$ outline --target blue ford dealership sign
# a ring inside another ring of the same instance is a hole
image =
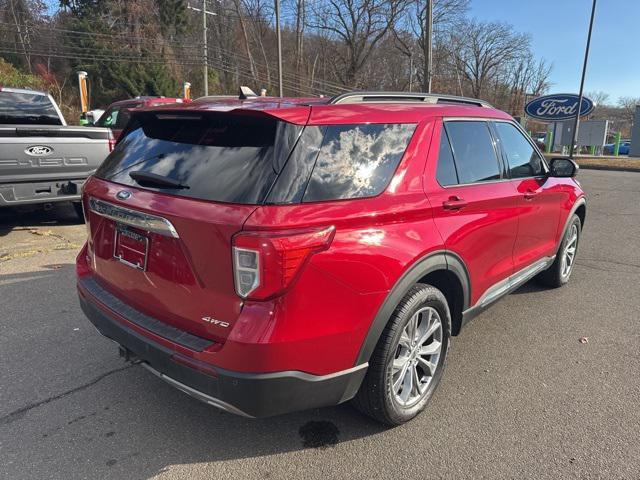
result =
[[[529,102],[525,107],[525,111],[528,116],[539,120],[548,121],[560,121],[575,118],[577,111],[577,107],[579,96],[572,94],[558,94],[539,97]],[[590,99],[583,97],[580,112],[581,116],[587,115],[593,111],[594,105]]]

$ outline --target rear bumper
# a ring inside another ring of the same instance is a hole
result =
[[[11,183],[0,183],[0,206],[16,206],[38,204],[65,201],[80,201],[81,197],[81,189],[86,179],[79,180],[50,180],[29,182]]]
[[[232,413],[250,417],[266,417],[301,410],[339,404],[354,397],[366,373],[367,363],[351,369],[327,375],[317,376],[298,371],[248,374],[221,369],[207,364],[198,369],[198,364],[187,365],[175,351],[130,328],[107,313],[108,308],[79,287],[80,305],[85,314],[102,335],[113,340],[139,359],[143,366],[173,386],[202,401]]]

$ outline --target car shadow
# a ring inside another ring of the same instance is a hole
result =
[[[533,293],[541,292],[549,290],[549,287],[546,287],[540,284],[534,279],[532,279],[517,289],[512,292],[511,295],[515,295]]]
[[[10,386],[0,381],[0,389],[7,389],[9,402],[0,418],[0,443],[7,445],[6,454],[13,459],[12,465],[27,465],[24,475],[41,479],[49,469],[54,469],[61,478],[76,478],[85,476],[78,463],[80,457],[90,470],[92,478],[152,478],[175,466],[264,457],[308,449],[330,452],[338,444],[381,434],[389,429],[363,415],[348,404],[262,419],[253,419],[232,415],[200,402],[170,386],[140,366],[119,360],[116,346],[96,332],[80,310],[76,296],[74,266],[66,263],[41,266],[42,270],[0,275],[0,297],[9,299],[4,327],[14,339],[10,346],[21,358],[11,356],[4,368],[15,381]],[[46,292],[46,295],[29,296],[28,318],[22,315],[26,292]],[[56,451],[54,458],[46,453]]]
[[[41,206],[23,207],[4,207],[0,208],[0,237],[6,236],[14,229],[18,227],[41,227],[57,225],[77,225],[83,223],[78,217],[72,204],[68,202],[52,203],[51,207],[46,209]]]

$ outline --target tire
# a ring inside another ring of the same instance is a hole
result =
[[[407,294],[396,308],[383,332],[369,361],[368,371],[358,392],[353,401],[355,407],[365,414],[382,423],[393,426],[402,424],[410,420],[424,410],[437,387],[444,372],[449,344],[451,325],[450,311],[446,299],[440,290],[425,284],[416,284]],[[412,347],[407,332],[412,331],[410,322],[417,317],[414,339],[422,337],[424,341],[417,341]],[[422,361],[414,355],[426,351],[436,351],[438,339],[440,343],[439,353],[418,355]],[[435,328],[438,319],[441,327],[430,335],[425,337],[430,327]],[[431,366],[435,365],[435,372],[426,368],[425,360]],[[418,378],[419,389],[412,389],[416,378]],[[411,389],[407,388],[409,380],[406,375],[410,375]],[[400,386],[400,390],[394,389],[394,384]],[[415,394],[416,398],[411,399],[411,394]],[[406,368],[400,364],[409,364]]]
[[[82,202],[72,202],[76,215],[78,219],[81,223],[85,223],[85,220],[83,210],[83,206]]]
[[[536,278],[538,282],[545,286],[553,288],[558,288],[566,284],[569,280],[574,267],[582,228],[580,218],[574,214],[569,223],[559,248],[554,262],[548,269],[539,274]],[[572,248],[573,253],[570,265],[567,270],[566,264],[568,251]]]

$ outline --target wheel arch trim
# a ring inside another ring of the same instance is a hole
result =
[[[468,271],[461,258],[450,251],[440,250],[428,254],[415,261],[403,274],[397,281],[384,300],[372,322],[358,354],[355,365],[368,362],[394,310],[405,295],[421,278],[430,273],[442,270],[451,272],[458,277],[463,291],[463,311],[469,307],[470,295],[470,283]]]
[[[585,196],[580,196],[575,202],[566,218],[564,225],[558,240],[556,250],[556,255],[559,250],[563,240],[573,216],[577,211],[580,207],[584,207],[585,211],[585,217],[586,219],[587,207],[587,202]],[[583,221],[580,228],[584,228],[584,223]]]

